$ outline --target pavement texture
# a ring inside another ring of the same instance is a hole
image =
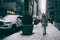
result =
[[[15,33],[3,39],[4,40],[60,40],[60,32],[53,24],[49,23],[48,24],[46,33],[47,31],[47,33],[44,37],[43,35],[41,23],[37,24],[39,25],[34,25],[33,34],[31,35],[22,35],[22,31]]]

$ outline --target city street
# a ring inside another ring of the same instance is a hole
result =
[[[0,0],[0,40],[60,40],[60,0]],[[44,25],[46,25],[47,21],[49,21],[48,24],[48,26],[46,28],[46,35],[43,35],[43,30],[41,25],[42,22],[43,24]],[[22,35],[24,34],[28,34],[31,33],[33,34],[30,35]],[[37,24],[39,21],[40,23],[41,21],[41,23]],[[34,25],[32,24],[36,24],[38,25]],[[33,29],[33,33],[32,32],[32,28]],[[29,30],[26,30],[27,29]]]
[[[41,23],[37,24],[39,25],[34,25],[33,34],[31,35],[22,35],[22,31],[15,33],[3,39],[4,40],[60,40],[60,31],[55,27],[53,27],[55,26],[50,23],[48,23],[47,29],[47,33],[44,37],[42,31]]]

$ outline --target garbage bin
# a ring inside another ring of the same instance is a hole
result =
[[[22,28],[22,34],[27,35],[31,35],[33,32],[33,25],[23,25]]]

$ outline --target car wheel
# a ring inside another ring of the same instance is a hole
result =
[[[12,33],[16,32],[16,24],[13,24],[12,27],[11,31]]]

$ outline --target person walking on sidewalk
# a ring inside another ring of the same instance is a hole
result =
[[[43,31],[43,35],[46,35],[46,31],[47,21],[46,15],[43,13],[41,21]]]

